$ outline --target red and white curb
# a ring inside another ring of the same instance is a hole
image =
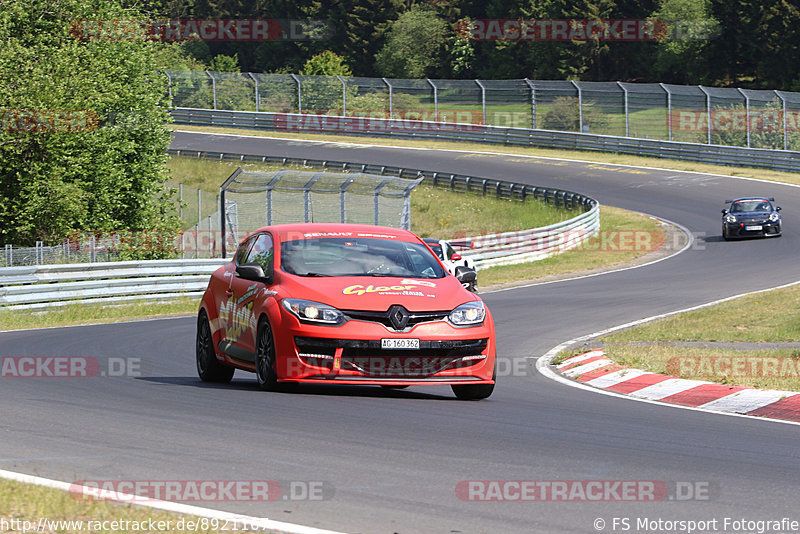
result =
[[[780,390],[763,390],[747,387],[726,385],[697,380],[690,380],[621,366],[606,357],[603,349],[596,349],[567,359],[555,367],[562,375],[589,386],[639,399],[654,401],[712,411],[770,418],[788,421],[800,422],[800,393]]]

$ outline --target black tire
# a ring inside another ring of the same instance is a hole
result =
[[[198,317],[196,344],[196,365],[199,377],[205,382],[226,383],[230,382],[235,372],[234,368],[220,364],[216,358],[215,352],[213,346],[213,340],[207,315],[205,311],[201,310]]]
[[[726,230],[723,228],[722,232],[722,236],[725,241],[729,241],[730,239],[728,235],[727,234]]]
[[[269,322],[266,318],[262,318],[259,322],[256,341],[256,353],[255,358],[256,376],[259,387],[265,391],[273,391],[277,389],[278,385],[278,379],[276,369],[276,361],[274,340]]]
[[[487,398],[492,394],[495,384],[467,384],[465,385],[451,385],[452,390],[456,397],[461,400],[479,400]],[[496,362],[493,374],[492,380],[496,380]]]
[[[404,389],[410,387],[407,385],[381,385],[382,388],[387,389]]]

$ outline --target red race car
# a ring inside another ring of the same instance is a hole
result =
[[[313,223],[270,226],[259,229],[240,244],[232,261],[214,272],[200,304],[196,348],[197,369],[202,381],[229,382],[237,368],[255,373],[261,389],[272,390],[280,383],[366,384],[393,387],[428,384],[450,385],[458,399],[482,399],[491,396],[495,380],[495,336],[493,318],[479,297],[463,288],[462,281],[449,273],[422,240],[406,230],[366,225]]]

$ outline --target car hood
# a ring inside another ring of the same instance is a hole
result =
[[[324,303],[345,310],[387,311],[390,306],[399,304],[411,311],[437,311],[450,310],[463,303],[481,299],[476,295],[466,290],[456,278],[452,276],[436,279],[388,277],[302,277],[282,274],[281,279],[281,297],[306,299]]]
[[[739,217],[746,218],[761,218],[765,219],[770,217],[771,212],[756,211],[754,212],[738,212],[730,213],[728,214],[733,215],[739,218]]]

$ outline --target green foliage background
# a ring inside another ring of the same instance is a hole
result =
[[[5,116],[0,137],[0,243],[29,244],[36,240],[55,244],[74,231],[106,232],[124,230],[171,230],[175,222],[168,214],[173,205],[164,197],[165,149],[169,143],[163,76],[157,69],[161,60],[171,54],[160,45],[138,41],[80,41],[68,33],[72,20],[130,18],[135,15],[112,0],[0,0],[0,106]],[[26,124],[8,119],[21,115],[51,118],[65,111],[96,119],[85,128],[63,132],[64,123],[43,124],[40,119]]]

